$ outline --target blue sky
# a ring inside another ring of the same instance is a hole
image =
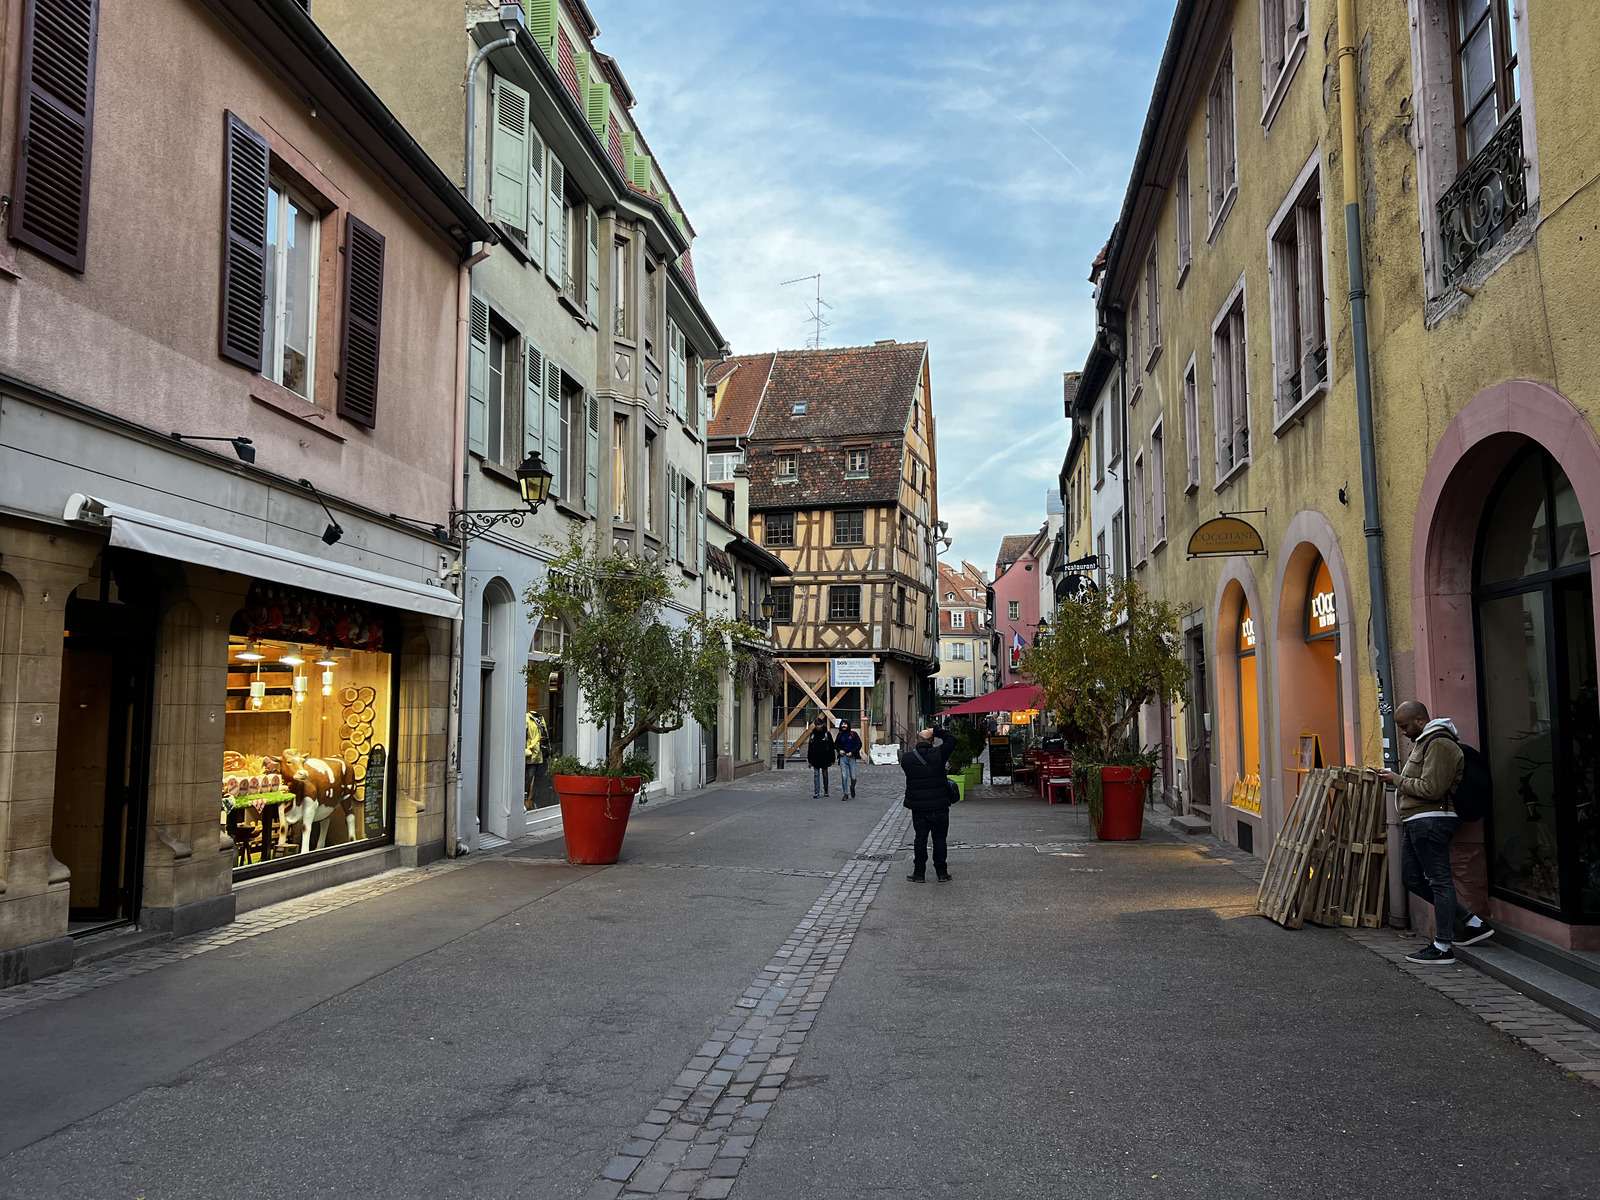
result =
[[[1069,438],[1061,407],[1062,373],[1081,368],[1093,330],[1088,269],[1117,217],[1173,5],[1172,0],[1046,0],[1005,4],[844,0],[590,0],[603,33],[598,46],[617,58],[639,100],[635,114],[697,232],[694,259],[702,297],[737,354],[804,345],[810,284],[781,288],[783,281],[820,272],[832,323],[825,345],[857,345],[883,338],[929,341],[938,442],[940,509],[956,542],[949,554],[991,569],[1001,535],[1037,529]]]

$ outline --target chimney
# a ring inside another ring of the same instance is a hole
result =
[[[737,532],[748,537],[750,532],[749,521],[749,472],[747,464],[741,463],[734,468],[734,526]]]

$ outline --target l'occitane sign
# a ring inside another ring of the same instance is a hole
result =
[[[1226,556],[1240,554],[1266,554],[1260,534],[1251,526],[1242,520],[1232,517],[1218,517],[1204,523],[1191,536],[1187,549],[1188,557],[1207,556]]]

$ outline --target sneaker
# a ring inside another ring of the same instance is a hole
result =
[[[848,801],[852,797],[848,794],[843,794],[845,795],[841,795],[841,801],[844,802]]]
[[[952,880],[952,876],[947,872],[939,873],[937,877],[939,882],[949,882]]]
[[[1406,961],[1424,965],[1454,965],[1456,961],[1453,950],[1449,948],[1441,950],[1435,945],[1431,943],[1421,949],[1406,956]]]
[[[907,880],[911,882],[925,882],[925,876],[920,873],[914,873],[906,877]]]
[[[1456,945],[1467,946],[1473,945],[1486,940],[1494,936],[1495,930],[1491,923],[1487,921],[1480,921],[1480,925],[1474,926],[1462,924],[1459,928],[1459,935],[1454,939]]]

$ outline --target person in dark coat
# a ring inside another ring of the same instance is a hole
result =
[[[807,750],[807,761],[812,766],[814,775],[814,799],[829,794],[829,784],[828,771],[835,761],[835,748],[833,739],[828,730],[826,716],[820,713],[816,718],[811,732]]]
[[[841,785],[841,800],[848,800],[856,795],[857,781],[862,743],[860,736],[854,732],[848,721],[841,721],[839,730],[834,743],[838,757]]]
[[[913,873],[906,878],[913,882],[924,882],[927,859],[927,841],[931,832],[933,842],[933,861],[938,880],[943,883],[952,880],[947,868],[947,839],[950,805],[954,797],[953,786],[947,778],[947,763],[956,747],[956,736],[948,729],[926,729],[919,732],[915,746],[901,755],[900,764],[906,776],[906,788],[903,806],[912,811],[915,834]]]

